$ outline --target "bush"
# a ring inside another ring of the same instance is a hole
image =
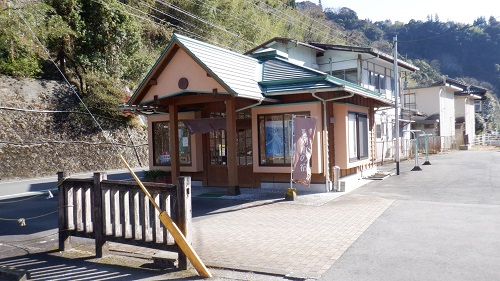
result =
[[[170,183],[171,172],[170,171],[162,170],[147,170],[149,171],[144,171],[143,176],[143,180],[149,182],[161,182]]]

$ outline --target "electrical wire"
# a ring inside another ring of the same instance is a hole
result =
[[[149,144],[141,144],[133,146],[125,143],[111,142],[100,142],[78,141],[66,141],[48,140],[36,142],[13,142],[0,140],[0,143],[5,144],[13,145],[28,146],[37,146],[47,144],[76,144],[97,145],[114,145],[122,147],[139,147],[146,146]]]
[[[142,13],[154,18],[162,22],[168,23],[167,27],[176,30],[176,33],[185,35],[192,38],[202,40],[200,39],[204,39],[203,41],[212,43],[213,44],[227,49],[231,49],[229,46],[213,40],[209,38],[175,24],[172,23],[138,9],[127,4],[117,0],[124,8],[128,8],[134,10],[138,10]],[[173,19],[191,27],[195,30],[206,32],[206,31],[199,27],[183,20],[160,9],[151,6],[139,1],[139,4],[151,9],[163,15]],[[123,11],[127,13],[140,19],[146,20],[162,27],[166,27],[166,26],[152,20],[148,19],[127,11],[124,9]],[[91,0],[94,2],[102,5],[106,5],[102,2],[95,0]],[[220,38],[217,34],[216,37]]]
[[[47,216],[58,212],[58,210],[54,211],[40,215],[27,218],[0,218],[0,220],[5,221],[16,221],[23,220],[25,221],[39,218]]]
[[[324,23],[316,20],[303,12],[301,15],[311,21],[325,28],[326,29],[321,29],[313,25],[310,27],[319,32],[325,34],[328,39],[330,37],[334,39],[343,41],[346,36],[343,32],[337,29],[332,28],[332,26],[325,25]],[[289,15],[264,2],[261,0],[259,2],[266,6],[268,9],[264,10],[256,4],[254,3],[255,6],[260,9],[273,15],[277,18],[283,18],[270,10],[280,13],[291,20],[287,20],[290,24],[295,24],[304,30],[309,30],[306,28],[302,27],[302,22],[297,20]],[[358,40],[359,46],[369,46],[364,43],[359,43]],[[333,35],[337,32],[341,37]],[[286,6],[283,3],[282,6]]]
[[[55,110],[46,110],[28,109],[16,108],[8,107],[4,107],[0,106],[0,110],[19,111],[25,112],[44,113],[69,113],[76,114],[89,115],[88,112],[76,111]],[[106,119],[114,121],[121,122],[121,120],[109,117],[97,115],[94,115],[99,118]]]
[[[233,36],[252,44],[255,44],[255,42],[250,41],[230,31],[211,22],[206,20],[183,9],[177,6],[162,0],[157,0],[155,1],[175,10],[195,19],[211,26],[229,34],[233,35]]]
[[[114,150],[120,155],[121,154],[116,146],[110,140],[109,136],[102,127],[88,107],[72,86],[66,76],[59,67],[55,61],[52,57],[50,53],[44,45],[40,40],[29,24],[19,11],[19,9],[14,9],[29,30],[32,35],[37,42],[61,75],[62,77],[70,88],[73,93],[78,99],[89,114],[102,133],[106,140],[107,140],[111,143]],[[13,4],[11,0],[8,1]]]

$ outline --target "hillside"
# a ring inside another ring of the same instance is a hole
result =
[[[337,10],[325,8],[325,15],[328,20],[346,29],[346,41],[355,44],[361,40],[386,52],[391,52],[393,38],[397,35],[398,43],[398,51],[401,56],[413,62],[417,60],[425,62],[426,66],[420,68],[423,73],[415,75],[411,78],[423,86],[436,81],[421,78],[431,76],[428,70],[437,72],[441,75],[433,75],[438,78],[443,75],[485,88],[498,95],[500,88],[500,22],[493,15],[489,18],[480,17],[471,25],[454,22],[442,22],[437,15],[433,17],[429,17],[427,21],[418,21],[412,20],[407,23],[397,22],[393,23],[389,20],[381,22],[372,22],[368,20],[362,20],[357,17],[357,12],[345,7]]]
[[[38,177],[43,176],[53,176],[59,171],[68,171],[72,173],[115,169],[124,168],[111,144],[96,127],[89,116],[81,111],[77,100],[65,84],[53,81],[27,78],[19,79],[0,75],[0,146],[0,180]],[[117,147],[131,166],[138,167],[142,164],[147,166],[147,132],[144,126],[116,126],[116,121],[100,118],[101,124]]]

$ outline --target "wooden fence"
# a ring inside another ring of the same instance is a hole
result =
[[[159,219],[159,213],[136,182],[128,181],[107,180],[107,173],[95,173],[93,178],[87,179],[69,178],[69,174],[62,172],[58,172],[59,184],[59,250],[71,249],[71,236],[90,238],[94,238],[96,256],[101,257],[109,253],[108,241],[176,252],[178,253],[178,268],[187,270],[187,259],[175,242],[172,236],[162,224]],[[191,182],[189,177],[179,177],[176,185],[146,182],[143,183],[160,208],[171,217],[189,242],[192,213],[191,206]]]

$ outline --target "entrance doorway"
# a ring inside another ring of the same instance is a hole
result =
[[[237,152],[238,178],[238,185],[241,187],[256,187],[259,181],[253,173],[252,159],[253,155],[252,146],[251,113],[249,109],[237,113],[236,127],[237,135]],[[205,163],[207,163],[207,175],[206,177],[208,186],[228,186],[227,153],[227,131],[222,129],[205,134],[204,138],[206,155],[208,158]],[[225,113],[211,113],[210,118],[225,117]]]

